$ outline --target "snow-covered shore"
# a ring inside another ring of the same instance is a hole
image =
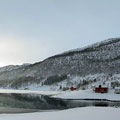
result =
[[[35,94],[46,95],[51,96],[56,98],[71,99],[103,99],[116,101],[120,101],[120,94],[116,94],[111,90],[110,89],[108,93],[101,94],[103,93],[96,93],[89,89],[87,90],[70,91],[41,91],[25,90],[13,90],[7,89],[9,90],[5,89],[0,89],[0,93],[15,93],[28,94],[32,94],[30,93]]]
[[[7,89],[0,89],[0,93],[15,93],[28,94],[35,94],[46,95],[50,95],[48,96],[55,95],[63,93],[60,91],[41,91],[43,90],[40,91],[36,90],[38,91],[30,90],[21,90]]]
[[[103,99],[110,100],[113,101],[111,100],[116,101],[120,101],[120,94],[114,94],[114,92],[113,91],[109,91],[108,93],[101,94],[103,93],[96,93],[91,90],[81,90],[77,91],[72,91],[62,92],[60,95],[60,93],[56,95],[52,96],[57,98],[72,99]]]
[[[81,120],[79,119],[86,120],[102,120],[100,119],[106,120],[104,119],[109,120],[119,120],[120,116],[120,108],[116,108],[104,107],[86,107],[82,108],[77,108],[60,111],[50,112],[41,112],[33,113],[17,114],[1,114],[0,116],[0,120],[28,120],[26,119],[31,120],[57,120],[55,119],[60,120]]]

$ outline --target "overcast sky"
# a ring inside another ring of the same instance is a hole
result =
[[[0,0],[0,66],[12,64],[32,63],[40,61],[48,57],[65,51],[82,47],[92,44],[96,42],[111,38],[120,37],[120,0]]]

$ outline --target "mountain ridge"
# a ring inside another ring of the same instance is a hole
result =
[[[18,89],[20,88],[24,88],[27,86],[35,84],[40,86],[38,87],[40,87],[45,84],[51,84],[51,80],[54,85],[54,83],[58,83],[62,81],[68,81],[77,76],[77,77],[81,77],[89,75],[102,74],[119,74],[120,62],[120,38],[113,38],[97,43],[96,43],[87,47],[68,51],[61,54],[59,54],[49,57],[43,61],[32,64],[9,71],[0,72],[0,85],[1,87],[14,88]]]

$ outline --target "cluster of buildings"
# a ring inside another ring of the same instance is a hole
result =
[[[97,86],[99,87],[93,86],[95,87],[92,87],[94,92],[97,93],[108,93],[109,89],[113,89],[115,94],[120,94],[120,82],[118,81],[113,81],[115,82],[111,82],[110,85],[110,86],[101,85],[101,84]],[[71,92],[72,91],[77,90],[77,88],[72,86],[73,87],[70,87]]]
[[[93,90],[97,93],[107,93],[108,91],[108,87],[102,87],[102,85],[99,85],[99,87],[95,87]]]

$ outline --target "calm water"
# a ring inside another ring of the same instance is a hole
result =
[[[21,113],[30,112],[43,111],[60,110],[72,108],[79,107],[96,106],[105,106],[116,107],[120,107],[120,102],[114,102],[102,100],[69,100],[53,98],[46,96],[35,94],[17,94],[13,93],[9,94],[6,93],[6,94],[1,93],[0,96],[0,113]]]

